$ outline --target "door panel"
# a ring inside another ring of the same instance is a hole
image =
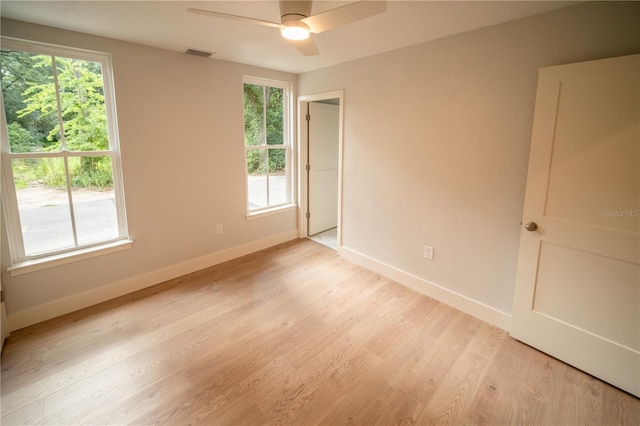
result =
[[[539,228],[533,232],[522,229],[515,290],[511,334],[521,340],[633,394],[640,396],[640,162],[640,54],[626,57],[545,68],[540,71],[536,104],[523,222],[535,221]]]
[[[540,268],[537,280],[533,306],[534,311],[594,333],[601,336],[607,336],[612,340],[635,350],[640,350],[640,337],[634,324],[638,324],[640,320],[640,311],[637,306],[640,295],[637,283],[640,279],[639,268],[637,264],[594,254],[568,247],[542,241],[538,264]]]
[[[337,226],[338,208],[338,176],[339,154],[339,106],[315,102],[309,102],[309,109],[310,118],[309,125],[309,195],[308,206],[310,215],[308,227],[308,234],[313,235]]]
[[[561,82],[555,134],[545,215],[552,217],[634,232],[638,232],[639,221],[633,215],[609,216],[603,214],[603,210],[621,210],[638,205],[638,183],[640,179],[638,164],[637,122],[638,100],[638,76],[623,75],[603,78]],[[575,197],[576,193],[590,196]],[[616,103],[617,108],[609,108]]]

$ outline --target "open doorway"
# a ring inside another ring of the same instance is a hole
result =
[[[301,203],[300,216],[300,237],[307,237],[338,251],[341,244],[340,224],[341,220],[342,136],[342,91],[300,97],[298,106],[300,168],[300,198]]]

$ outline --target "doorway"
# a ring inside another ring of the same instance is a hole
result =
[[[343,96],[342,91],[338,91],[306,96],[298,98],[299,160],[299,193],[300,207],[299,220],[300,226],[299,237],[310,238],[339,252],[341,244],[341,199],[342,162]]]

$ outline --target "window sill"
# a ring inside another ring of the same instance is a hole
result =
[[[298,205],[292,204],[288,204],[266,209],[247,213],[246,220],[252,220],[267,216],[284,212],[296,209]]]
[[[133,241],[129,239],[114,242],[77,250],[69,252],[21,262],[15,264],[7,269],[12,276],[17,276],[40,270],[62,265],[119,251],[131,248]]]

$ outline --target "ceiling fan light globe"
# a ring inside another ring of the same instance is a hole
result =
[[[283,37],[289,40],[306,40],[309,36],[309,29],[304,23],[298,22],[289,22],[284,24],[283,28],[281,29],[281,33]]]

